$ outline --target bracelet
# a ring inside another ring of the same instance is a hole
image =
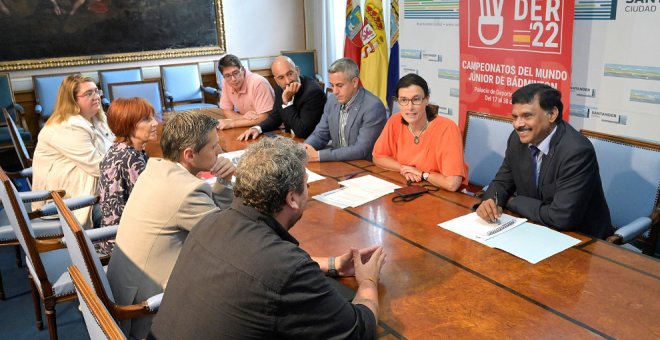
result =
[[[331,277],[335,278],[339,276],[335,266],[335,257],[329,257],[328,262],[328,271],[327,275],[330,277]]]

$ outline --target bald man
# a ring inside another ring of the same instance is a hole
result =
[[[243,132],[237,140],[247,140],[256,138],[259,134],[277,129],[283,122],[285,130],[294,132],[296,137],[307,138],[315,128],[321,118],[326,100],[326,96],[316,80],[305,76],[301,76],[298,68],[290,58],[285,56],[278,56],[273,61],[271,68],[275,81],[278,85],[275,89],[275,100],[272,112],[265,120]]]

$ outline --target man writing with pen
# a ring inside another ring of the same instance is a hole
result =
[[[529,84],[515,91],[512,96],[512,113],[514,130],[510,135],[504,160],[499,170],[482,199],[476,211],[479,216],[485,220],[495,222],[502,214],[501,208],[505,208],[531,220],[559,230],[574,230],[599,238],[607,238],[612,232],[609,210],[604,197],[596,155],[590,142],[570,125],[562,120],[563,105],[559,91],[547,85],[541,84]]]

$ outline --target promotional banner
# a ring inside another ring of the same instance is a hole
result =
[[[429,85],[430,95],[430,103],[439,106],[439,114],[458,123],[459,73],[459,1],[437,0],[429,0],[421,2],[417,0],[403,0],[400,15],[399,43],[400,47],[400,76],[412,73],[422,76]]]
[[[575,0],[575,26],[573,38],[573,65],[570,113],[572,125],[579,129],[585,129],[660,143],[660,58],[660,44],[657,43],[656,32],[660,31],[660,1],[624,1],[608,0],[598,1],[598,6],[594,6],[594,2],[586,0]],[[650,40],[646,37],[655,37]]]
[[[386,96],[387,86],[388,50],[389,45],[386,38],[384,21],[383,20],[383,9],[381,0],[367,0],[364,5],[365,6],[364,19],[362,31],[362,41],[364,45],[362,49],[361,59],[360,76],[364,88],[368,90],[376,96],[380,98],[384,105],[387,106]]]
[[[495,0],[466,0],[460,2],[460,96],[459,100],[460,126],[463,130],[467,111],[475,111],[508,116],[511,112],[511,94],[517,89],[529,83],[545,83],[561,91],[564,105],[563,120],[568,120],[570,86],[572,39],[574,8],[574,1],[562,0],[517,0],[513,1]]]
[[[361,60],[361,51],[363,44],[361,39],[362,27],[362,20],[361,9],[359,5],[359,0],[354,4],[352,0],[348,0],[346,7],[345,41],[344,48],[344,57],[352,59],[360,68]]]

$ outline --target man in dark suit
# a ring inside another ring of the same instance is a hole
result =
[[[261,123],[250,128],[239,136],[237,140],[247,140],[256,138],[259,134],[277,129],[283,122],[286,131],[292,130],[296,137],[307,138],[315,128],[321,118],[326,100],[326,96],[316,80],[305,76],[301,76],[298,68],[290,58],[285,56],[277,56],[272,63],[271,70],[278,86],[275,89],[275,100],[271,114]]]
[[[574,230],[600,238],[610,236],[612,231],[609,210],[603,192],[596,155],[593,147],[589,141],[570,125],[562,120],[563,105],[559,91],[545,84],[528,84],[512,94],[512,111],[514,132],[510,135],[504,161],[496,176],[489,186],[476,213],[485,220],[494,222],[501,214],[502,206],[531,220],[559,230]]]
[[[334,62],[329,68],[329,81],[333,91],[333,95],[329,97],[325,106],[322,118],[312,134],[305,141],[305,145],[310,162],[341,161],[364,159],[371,160],[373,148],[376,141],[383,129],[387,120],[385,108],[381,100],[359,85],[359,70],[355,62],[348,58],[343,58]]]
[[[228,211],[208,216],[197,224],[184,244],[151,331],[151,338],[164,339],[374,339],[376,334],[379,307],[378,282],[386,254],[381,246],[350,250],[339,257],[313,257],[298,246],[298,241],[288,232],[302,216],[308,200],[307,179],[305,167],[306,153],[302,145],[287,137],[264,138],[249,146],[239,162],[236,173],[235,200]],[[358,287],[352,302],[348,302],[330,284],[326,276],[355,276]]]

